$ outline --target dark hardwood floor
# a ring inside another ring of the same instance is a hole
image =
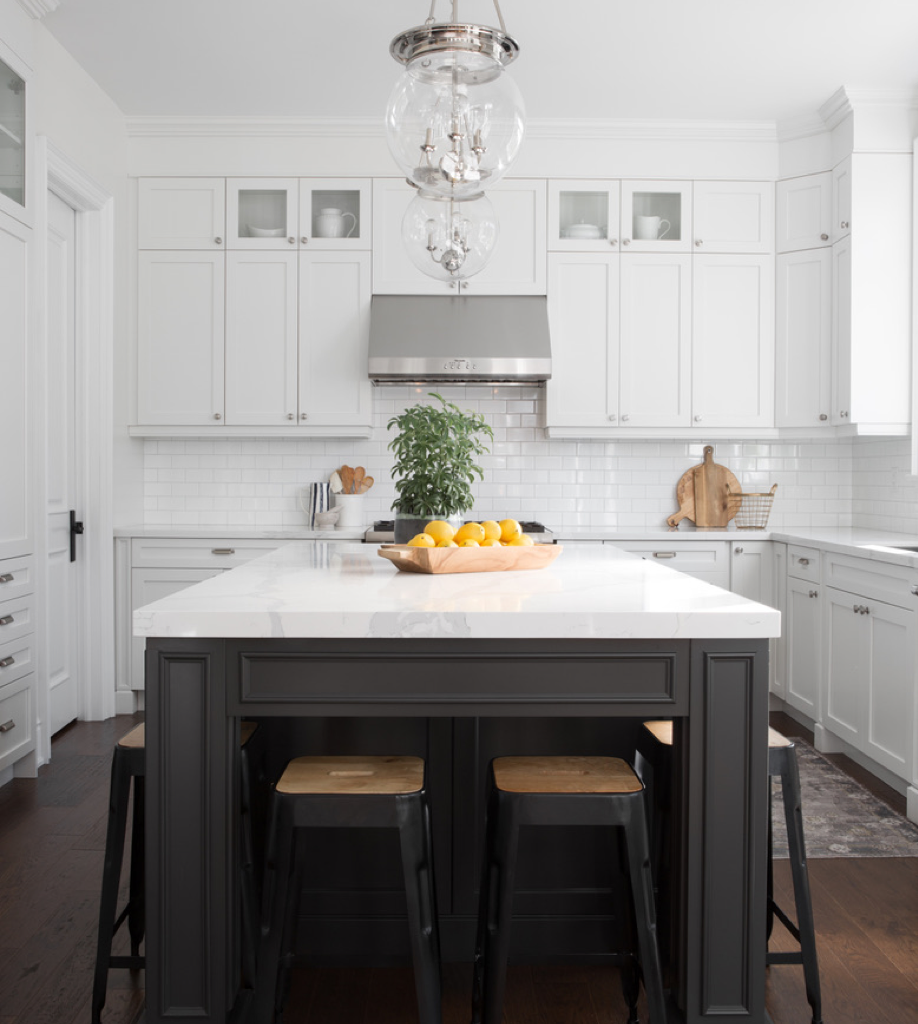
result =
[[[111,748],[139,717],[122,716],[104,723],[79,723],[63,731],[54,741],[52,763],[42,768],[37,780],[17,779],[0,789],[0,1024],[88,1024],[95,948],[97,902],[103,856]],[[918,859],[810,860],[826,1024],[908,1024],[918,1021]],[[285,1020],[299,1024],[409,1024],[416,1019],[411,969],[303,968],[296,970]],[[619,1024],[626,1019],[616,972],[610,968],[517,966],[509,971],[505,1024]],[[766,1002],[774,1024],[809,1024],[801,968],[785,966],[769,968]],[[134,1024],[143,1018],[143,974],[116,970],[111,973],[104,1022]],[[444,1024],[467,1024],[471,967],[450,963],[444,967]],[[842,757],[831,758],[902,812],[905,800]],[[776,863],[776,885],[785,905],[792,906],[787,861]],[[790,719],[773,715],[773,724],[786,734],[812,740]],[[772,948],[792,948],[790,937],[777,926]]]

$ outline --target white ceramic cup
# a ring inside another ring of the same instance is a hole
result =
[[[356,215],[349,211],[345,211],[335,208],[322,208],[316,219],[316,236],[326,238],[337,238],[350,237],[356,226]],[[351,221],[349,229],[347,225],[347,217]]]
[[[671,227],[670,222],[657,216],[635,215],[634,220],[634,237],[639,240],[655,240],[664,238]]]
[[[336,528],[351,528],[365,525],[364,512],[365,494],[353,494],[335,493],[335,507],[341,509]]]

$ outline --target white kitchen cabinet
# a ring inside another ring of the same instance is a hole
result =
[[[827,171],[779,181],[776,185],[776,252],[781,253],[830,246],[832,239],[832,201],[833,193],[831,172]]]
[[[774,249],[774,184],[770,182],[696,181],[693,185],[694,251],[706,253],[735,253],[758,254],[771,253]]]
[[[675,537],[671,540],[654,543],[643,541],[614,541],[615,546],[631,552],[646,560],[662,565],[725,589],[730,587],[730,546],[728,541],[694,542],[682,542]]]
[[[226,258],[225,387],[225,422],[229,425],[283,425],[297,421],[298,258],[296,252],[228,252]]]
[[[36,745],[35,726],[37,715],[35,704],[35,673],[29,673],[13,682],[0,686],[0,772],[8,768],[34,750]]]
[[[596,429],[617,425],[619,380],[619,258],[618,254],[554,253],[549,256],[548,314],[552,345],[552,377],[547,386],[546,401],[546,421],[549,426]]]
[[[706,256],[694,256],[692,266],[692,425],[702,429],[721,427],[771,427],[774,422],[774,261],[767,256],[744,255]]]
[[[372,393],[367,371],[371,285],[371,257],[369,252],[331,252],[318,250],[300,253],[299,286],[299,421],[301,426],[343,428],[362,425],[369,429],[372,424]]]
[[[486,194],[494,206],[499,222],[499,235],[492,257],[484,269],[462,285],[462,291],[472,294],[546,294],[546,184],[544,180],[507,179],[486,190]],[[452,294],[457,282],[436,280],[418,270],[409,257],[402,240],[401,227],[405,210],[417,192],[402,179],[373,179],[373,289],[375,294]]]
[[[140,249],[193,250],[223,250],[226,246],[226,184],[224,178],[165,178],[141,178],[138,182],[138,245]]]
[[[851,224],[853,212],[852,167],[852,157],[848,157],[836,166],[832,172],[832,229],[831,236],[833,243],[851,234]]]
[[[642,255],[629,253],[621,257],[620,388],[620,424],[626,427],[686,427],[690,425],[692,336],[691,321],[692,257],[676,255]]]
[[[775,393],[775,419],[777,427],[829,427],[832,408],[832,248],[812,248],[778,255],[776,260]]]
[[[271,178],[231,178],[226,180],[226,245],[227,249],[296,251],[298,244],[299,211],[299,179]]]
[[[225,252],[140,251],[138,268],[138,423],[147,425],[216,426],[222,423],[224,414],[224,326]]]
[[[30,69],[16,57],[8,47],[3,47],[3,58],[0,62],[0,211],[24,223],[30,223],[32,201],[29,177],[32,173],[32,138],[35,130],[31,123],[31,100]]]
[[[347,250],[370,250],[372,240],[372,183],[370,179],[326,179],[311,178],[300,180],[299,217],[299,241],[301,246],[307,246],[311,249]]]
[[[690,252],[692,248],[692,183],[683,181],[626,180],[621,184],[621,244],[626,252]]]
[[[620,244],[620,181],[603,179],[599,180],[553,180],[548,182],[548,247],[550,251],[606,253]]]
[[[732,592],[770,607],[780,608],[777,593],[776,564],[772,542],[751,540],[741,536],[729,544],[730,558],[730,588]],[[769,691],[780,695],[777,684],[779,676],[777,669],[777,639],[772,639],[769,644]],[[783,672],[779,675],[783,682]]]
[[[770,692],[782,700],[786,700],[787,658],[787,544],[771,541],[774,596],[774,605],[781,614],[781,635],[773,641],[771,648]]]
[[[0,456],[0,560],[32,552],[31,475],[29,471],[29,350],[30,254],[31,230],[17,221],[0,214],[0,322]]]
[[[852,386],[851,370],[852,362],[852,324],[851,311],[852,279],[851,238],[847,237],[832,247],[832,335],[831,339],[832,365],[832,411],[830,419],[832,424],[845,426],[851,424]]]
[[[785,699],[789,706],[801,712],[814,723],[820,720],[821,710],[820,697],[822,673],[822,588],[820,584],[788,575],[786,593],[786,611],[782,631],[786,635]]]

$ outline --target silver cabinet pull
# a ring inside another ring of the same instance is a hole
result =
[[[616,414],[609,414],[608,418],[610,422],[616,422],[617,418]]]
[[[660,551],[658,552],[653,552],[653,557],[656,558],[665,559],[676,558],[676,552],[670,552]]]
[[[0,734],[8,732],[15,728],[15,724],[14,720],[10,720],[0,725]]]
[[[295,236],[291,236],[289,237],[288,238],[288,243],[292,245],[296,243],[296,239]]]
[[[300,414],[300,419],[303,420],[307,420],[308,418],[308,414],[304,412]]]
[[[841,224],[841,228],[844,229],[848,229],[850,225],[848,221],[842,221]]]
[[[13,582],[14,578],[13,574],[7,573],[3,573],[5,574],[0,575],[0,583],[4,583]]]
[[[628,422],[630,419],[630,414],[623,414],[621,418],[623,423],[624,422]]]
[[[216,420],[221,420],[222,418],[222,414],[218,412],[213,414],[213,418]]]
[[[14,657],[9,656],[0,660],[0,668],[6,668],[15,663]]]
[[[826,241],[829,239],[829,235],[825,233],[823,233],[819,236],[822,241]]]
[[[810,560],[808,558],[800,557],[798,559],[798,563],[803,566],[807,566],[810,564]]]
[[[694,422],[701,422],[702,420],[702,416],[700,415],[695,415],[694,418]]]
[[[215,548],[211,550],[213,555],[218,555],[227,556],[235,554],[235,549],[231,548]]]
[[[11,615],[6,615],[0,618],[0,626],[5,626],[13,623],[15,618]]]
[[[300,239],[300,243],[304,245],[308,244],[309,240],[307,236],[302,236]]]
[[[913,585],[911,588],[911,594],[917,596],[918,596],[918,585]]]
[[[736,547],[734,553],[738,555],[739,555],[743,553],[744,551],[745,550],[741,547]]]
[[[869,614],[869,607],[862,605],[854,605],[853,610],[855,613],[864,615]]]
[[[696,247],[700,247],[703,245],[703,241],[700,239],[696,239],[695,241],[695,245]]]
[[[296,416],[292,413],[288,413],[287,415],[287,419],[290,420],[294,420]]]
[[[631,245],[630,244],[631,240],[630,238],[625,238],[623,239],[622,240],[622,245],[627,246]]]
[[[214,238],[215,244],[221,245],[223,242],[223,238],[218,236]]]
[[[828,415],[822,412],[819,416],[819,420],[823,422],[828,420]]]
[[[817,598],[818,596],[818,591],[814,590],[810,590],[808,594],[809,598]]]
[[[616,246],[618,241],[616,238],[611,238],[610,237],[609,242],[611,246]]]

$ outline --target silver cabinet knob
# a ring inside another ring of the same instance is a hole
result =
[[[616,414],[609,414],[608,418],[610,422],[616,422],[617,418]]]
[[[695,415],[694,418],[694,422],[698,423],[702,422],[702,416],[700,415]]]
[[[628,414],[623,414],[621,418],[623,423],[624,422],[628,422],[630,419],[630,415]]]
[[[295,236],[289,236],[288,239],[288,243],[292,245],[296,243],[296,239]]]
[[[626,246],[630,245],[631,239],[629,238],[625,238],[623,239],[622,240],[622,246]]]
[[[861,605],[855,604],[853,608],[854,613],[859,614],[860,614],[862,610],[862,606]]]
[[[300,243],[304,245],[308,244],[309,240],[307,236],[302,236],[300,239]]]
[[[849,416],[849,411],[847,410],[842,410],[840,413],[840,417],[843,418],[848,418]]]
[[[842,221],[841,224],[841,228],[844,229],[848,229],[850,225],[851,224],[847,221]]]
[[[292,413],[288,413],[287,415],[287,419],[290,420],[294,420],[296,416]]]
[[[917,596],[918,596],[918,585],[915,585],[911,587],[911,594]]]
[[[742,547],[737,547],[733,550],[735,554],[740,555],[745,551]]]
[[[807,558],[800,557],[802,558],[798,558],[798,564],[803,566],[807,566],[810,564],[810,560]]]
[[[217,236],[219,237],[215,237],[214,242],[218,245],[222,245],[223,241],[222,237]]]
[[[300,414],[300,419],[303,420],[307,420],[308,418],[308,414],[304,412]]]
[[[696,239],[695,241],[695,245],[696,247],[700,247],[703,245],[703,241],[700,239]]]
[[[819,236],[822,241],[826,241],[829,239],[829,235],[825,233],[823,233]]]
[[[15,726],[15,721],[11,719],[1,725],[0,726],[0,734],[4,734],[12,730]]]
[[[218,421],[222,419],[222,414],[218,412],[213,415],[214,420],[218,420]]]
[[[10,666],[15,663],[15,658],[11,656],[0,659],[0,668],[5,668]]]
[[[819,420],[825,422],[823,421],[827,421],[828,417],[827,414],[823,413],[819,415]]]
[[[818,598],[818,591],[814,590],[810,590],[808,594],[809,598]]]
[[[615,238],[609,238],[609,244],[612,246],[616,246],[618,242],[619,241]]]

